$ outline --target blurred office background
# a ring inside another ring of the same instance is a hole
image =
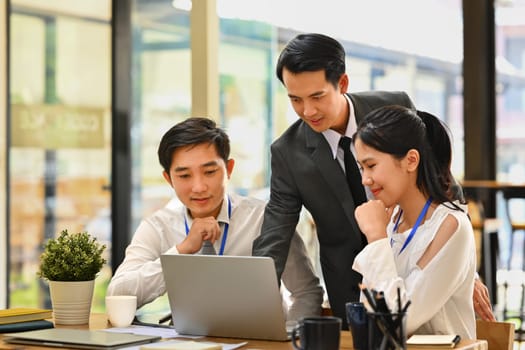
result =
[[[229,132],[236,166],[231,182],[231,190],[264,198],[269,191],[269,144],[297,118],[280,83],[275,78],[274,67],[277,56],[287,41],[300,32],[322,32],[341,40],[347,51],[347,71],[350,76],[350,91],[373,90],[405,90],[420,108],[440,116],[450,127],[454,142],[453,172],[459,180],[466,178],[525,182],[525,0],[361,0],[326,0],[322,1],[282,0],[258,1],[234,0],[121,0],[7,0],[0,5],[0,141],[0,257],[0,306],[49,306],[46,285],[36,277],[42,243],[64,228],[74,231],[88,231],[106,244],[109,263],[97,278],[94,311],[103,311],[105,289],[140,219],[169,202],[174,193],[163,179],[156,155],[159,139],[168,128],[195,112],[195,85],[206,78],[196,78],[195,37],[203,35],[195,23],[217,23],[217,28],[203,29],[205,39],[217,44],[215,52],[206,55],[217,68],[218,109],[213,117]],[[502,216],[501,200],[496,197],[491,211],[494,216]],[[499,235],[500,247],[508,244],[508,233],[503,226]],[[305,214],[304,231],[312,229]],[[525,205],[513,210],[525,216]]]

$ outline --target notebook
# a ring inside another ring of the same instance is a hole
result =
[[[109,350],[116,349],[128,346],[137,345],[153,342],[160,340],[161,336],[143,335],[138,335],[127,333],[116,333],[99,330],[74,329],[60,328],[53,328],[39,330],[4,334],[3,341],[7,343],[25,344],[32,345],[45,346],[87,349],[98,349]]]
[[[10,333],[41,329],[54,328],[54,323],[50,321],[46,320],[33,320],[31,321],[20,322],[5,324],[0,324],[0,333]]]
[[[161,262],[175,329],[180,334],[286,341],[290,338],[291,329],[287,330],[281,295],[279,289],[273,260],[267,257],[202,255],[161,255]]]
[[[0,324],[10,324],[20,322],[32,321],[37,320],[42,320],[52,318],[52,310],[48,309],[30,308],[11,308],[9,309],[4,309],[0,310]]]
[[[412,335],[407,341],[407,345],[423,346],[428,347],[435,347],[439,346],[443,347],[454,348],[458,344],[461,339],[459,335],[452,334],[434,335],[422,335],[416,334],[418,335]]]

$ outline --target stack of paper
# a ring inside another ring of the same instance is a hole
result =
[[[183,341],[179,342],[172,342],[166,343],[160,342],[152,344],[142,345],[139,350],[221,350],[223,349],[221,345],[216,343],[203,342],[189,341]]]
[[[163,341],[151,344],[146,344],[141,346],[139,350],[234,350],[242,347],[249,343],[245,341],[238,343],[230,344],[232,343],[221,343],[202,341],[172,340],[174,341]]]

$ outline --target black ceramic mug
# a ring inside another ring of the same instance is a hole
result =
[[[326,316],[324,317],[307,317],[299,320],[298,325],[293,329],[292,336],[292,344],[295,350],[338,350],[340,343],[340,335],[342,320],[337,317]],[[299,338],[300,344],[297,343],[297,338]]]

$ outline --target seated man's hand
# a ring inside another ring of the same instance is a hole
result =
[[[475,278],[474,291],[473,295],[474,309],[477,316],[481,319],[485,321],[496,321],[495,317],[493,313],[490,299],[487,287],[483,284],[479,278]]]
[[[215,218],[210,216],[211,217],[199,218],[195,218],[189,231],[184,241],[177,245],[177,249],[180,254],[193,254],[199,251],[202,247],[203,241],[208,240],[213,244],[221,235],[221,230],[219,224]]]

